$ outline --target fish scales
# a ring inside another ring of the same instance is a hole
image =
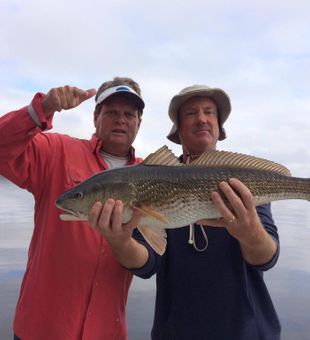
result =
[[[266,203],[277,200],[290,199],[310,199],[310,186],[309,179],[297,178],[266,171],[242,169],[196,167],[186,166],[186,168],[161,166],[139,166],[138,168],[130,169],[130,176],[124,181],[128,180],[135,188],[132,204],[150,206],[165,215],[171,223],[165,227],[174,227],[180,222],[178,217],[185,209],[185,214],[184,223],[189,223],[189,218],[215,218],[220,217],[218,211],[214,209],[211,200],[211,193],[218,190],[218,184],[222,181],[227,181],[233,177],[239,179],[249,188],[253,195],[256,205]]]

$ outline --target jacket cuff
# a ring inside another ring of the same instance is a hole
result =
[[[31,103],[28,107],[28,111],[31,117],[34,121],[43,131],[45,130],[49,130],[53,128],[52,122],[54,114],[51,115],[48,119],[45,117],[44,110],[42,106],[42,101],[43,99],[46,95],[42,93],[37,93],[34,97]]]
[[[280,245],[278,240],[276,239],[271,235],[276,244],[276,252],[270,261],[264,264],[255,266],[254,267],[263,271],[266,271],[272,268],[277,262],[279,257],[280,251]]]
[[[160,256],[157,254],[155,252],[150,246],[144,239],[142,235],[136,229],[133,234],[134,239],[141,244],[147,249],[148,253],[148,259],[146,263],[143,267],[139,268],[128,269],[131,273],[141,278],[145,279],[149,278],[154,274],[155,274],[156,270],[155,270]]]

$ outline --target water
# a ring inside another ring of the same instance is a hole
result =
[[[281,247],[280,258],[275,268],[265,274],[266,281],[282,324],[282,340],[310,340],[310,325],[309,320],[310,300],[310,203],[305,201],[290,200],[291,201],[274,202],[272,206],[273,215],[279,228]],[[25,267],[27,256],[27,251],[32,232],[33,208],[34,203],[31,195],[0,177],[0,297],[0,340],[12,340],[12,321],[20,284]],[[127,310],[129,333],[129,340],[149,340],[152,323],[154,305],[155,283],[154,278],[147,280],[135,278],[131,287],[128,301]]]

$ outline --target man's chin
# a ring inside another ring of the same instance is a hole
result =
[[[117,141],[121,142],[121,141],[123,142],[128,141],[128,136],[127,134],[119,133],[112,133],[110,136],[110,140],[112,141],[116,141],[117,143]]]
[[[215,148],[216,142],[213,138],[200,138],[202,139],[198,139],[196,145],[196,150],[200,152],[197,152],[200,154],[207,151],[211,150]]]
[[[195,134],[195,136],[196,140],[200,142],[205,144],[208,143],[212,143],[214,140],[213,134],[212,136],[209,132],[203,132]]]

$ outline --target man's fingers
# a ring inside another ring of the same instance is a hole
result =
[[[90,224],[92,227],[96,227],[98,223],[99,218],[102,211],[102,203],[100,202],[96,202],[91,209],[88,220]]]
[[[72,89],[72,98],[70,104],[74,107],[78,106],[78,105],[92,97],[97,93],[96,89],[93,89],[83,90],[76,87],[75,87],[73,88]]]
[[[96,202],[92,207],[89,216],[88,220],[90,225],[95,228],[100,229],[104,234],[112,232],[117,233],[122,232],[123,228],[125,228],[129,231],[135,228],[139,224],[142,214],[138,211],[134,210],[130,221],[124,224],[122,222],[124,205],[122,201],[118,200],[108,199],[104,205],[100,202]]]
[[[120,231],[122,228],[122,224],[123,202],[120,200],[116,200],[115,203],[113,212],[112,217],[112,228],[116,233],[116,231]]]
[[[82,101],[84,101],[92,97],[97,93],[96,89],[93,88],[89,89],[85,91],[84,90],[85,94]]]
[[[224,218],[231,216],[231,206],[230,202],[226,200],[225,203],[222,196],[217,192],[212,192],[211,194],[211,198],[213,203],[220,213]],[[222,190],[221,186],[220,189]]]
[[[239,193],[243,203],[246,209],[252,209],[254,206],[254,201],[253,196],[251,192],[242,182],[235,178],[231,178],[229,181],[229,183],[233,189],[234,189]]]
[[[92,207],[89,216],[88,220],[91,226],[95,228],[97,228],[103,231],[110,227],[111,215],[112,215],[115,203],[114,200],[110,199],[106,201],[104,205],[100,202],[96,202]]]
[[[115,201],[112,199],[108,199],[103,206],[102,212],[99,219],[98,224],[99,225],[101,229],[110,228],[111,228],[111,219],[115,205]]]
[[[52,88],[43,99],[42,102],[42,107],[47,117],[56,111],[61,111],[61,101],[57,92],[57,90],[56,88]]]
[[[86,91],[81,89],[77,87],[65,86],[66,87],[59,88],[59,93],[61,100],[62,104],[62,108],[65,110],[70,109],[76,107],[82,103],[84,101],[89,98],[89,94],[87,90]]]
[[[67,85],[65,86],[51,89],[42,101],[42,106],[44,110],[47,115],[47,117],[53,113],[57,111],[66,110],[71,109],[79,105],[86,100],[92,97],[96,94],[96,89],[93,88],[86,90],[79,89],[78,87],[74,87]]]
[[[71,87],[67,86],[63,87],[58,88],[58,93],[61,103],[61,109],[63,109],[65,110],[70,108],[70,103],[71,105],[72,99],[69,97],[72,97],[70,91],[71,93]]]

